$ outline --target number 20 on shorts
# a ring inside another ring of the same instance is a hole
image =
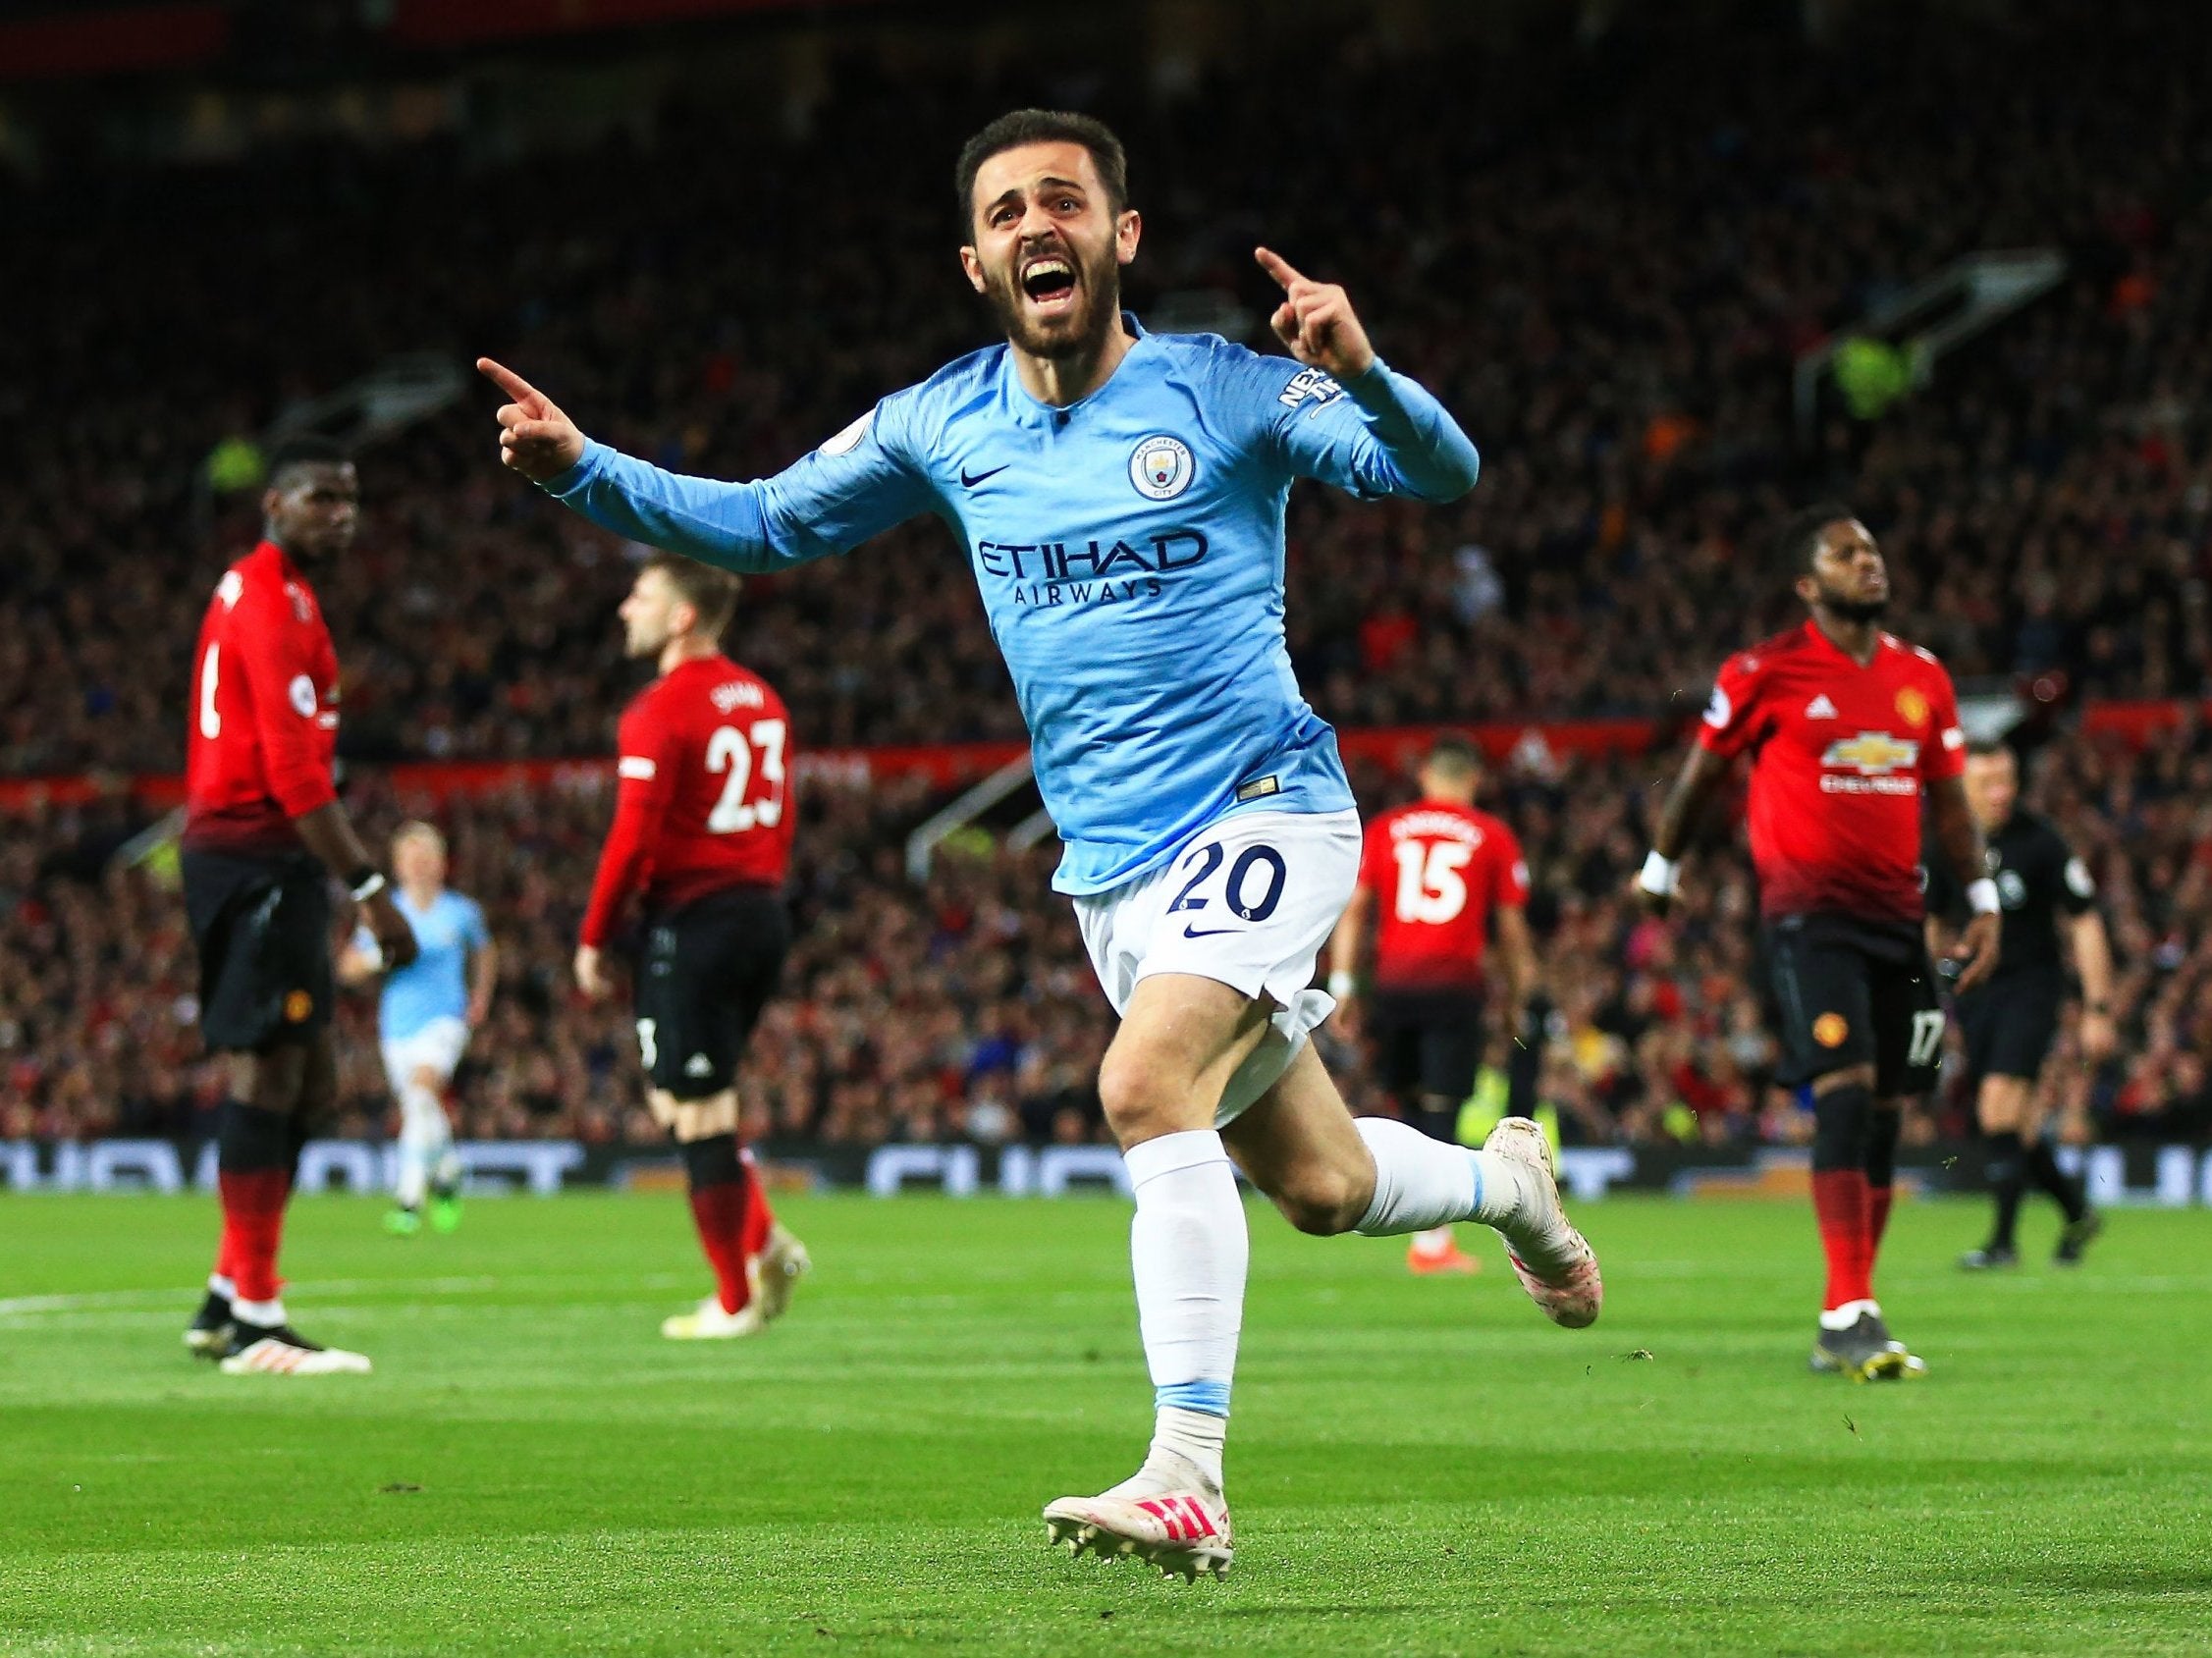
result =
[[[1271,845],[1256,844],[1243,848],[1229,866],[1219,893],[1232,913],[1248,922],[1264,922],[1276,911],[1288,876],[1283,858]],[[1177,869],[1189,870],[1194,863],[1198,866],[1166,909],[1168,914],[1206,909],[1212,900],[1199,892],[1227,860],[1219,842],[1209,842],[1186,854]]]

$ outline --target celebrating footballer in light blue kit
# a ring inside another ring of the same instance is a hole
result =
[[[1301,1230],[1394,1235],[1475,1218],[1499,1229],[1521,1283],[1553,1321],[1579,1327],[1596,1317],[1601,1292],[1594,1257],[1564,1215],[1540,1130],[1510,1118],[1479,1151],[1438,1143],[1396,1121],[1353,1119],[1307,1039],[1335,1004],[1314,982],[1317,958],[1356,884],[1362,835],[1332,732],[1299,694],[1284,643],[1285,509],[1292,481],[1311,477],[1364,498],[1456,499],[1476,483],[1476,450],[1433,397],[1378,360],[1346,295],[1262,247],[1255,258],[1284,294],[1270,324],[1292,357],[1263,355],[1214,336],[1151,334],[1118,309],[1119,275],[1141,239],[1118,140],[1090,118],[1034,110],[1002,116],[968,142],[956,169],[968,281],[988,300],[1006,339],[889,397],[777,477],[743,484],[676,476],[594,443],[528,382],[485,358],[478,366],[513,400],[499,411],[503,459],[589,517],[625,536],[739,571],[768,571],[846,551],[909,516],[934,512],[960,538],[1029,727],[1037,781],[1065,847],[1053,885],[1071,897],[1096,973],[1121,1023],[1101,1066],[1099,1096],[1136,1196],[1130,1247],[1141,1335],[1155,1390],[1155,1436],[1138,1473],[1095,1497],[1058,1498],[1043,1511],[1051,1540],[1106,1556],[1135,1554],[1170,1575],[1222,1574],[1233,1556],[1221,1463],[1249,1257],[1232,1158]]]
[[[442,1231],[458,1223],[460,1169],[442,1096],[466,1047],[472,1023],[480,1016],[496,975],[496,951],[481,909],[474,900],[444,888],[444,841],[429,824],[409,823],[394,840],[395,902],[413,930],[420,951],[408,965],[385,972],[379,1006],[380,1040],[385,1066],[402,1113],[395,1209],[386,1217],[389,1230],[404,1234],[418,1232],[425,1196],[433,1199],[432,1221]],[[374,938],[364,929],[354,936],[340,963],[341,978],[359,984],[384,969]]]
[[[678,476],[591,442],[579,463],[545,486],[590,519],[630,538],[751,574],[843,552],[920,512],[939,514],[962,540],[1031,732],[1038,784],[1066,848],[1054,885],[1067,894],[1101,893],[1160,866],[1205,827],[1238,810],[1328,814],[1354,805],[1330,730],[1299,694],[1284,643],[1284,516],[1292,480],[1311,477],[1364,496],[1453,500],[1476,482],[1477,451],[1432,396],[1377,359],[1349,385],[1286,357],[1264,356],[1214,336],[1154,335],[1123,318],[1135,342],[1106,385],[1068,407],[1046,405],[1025,390],[1003,344],[978,352],[892,396],[779,476],[745,484]]]

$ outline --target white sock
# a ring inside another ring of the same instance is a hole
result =
[[[234,1279],[218,1273],[211,1273],[208,1280],[208,1288],[211,1293],[227,1301],[235,1301],[237,1292]]]
[[[435,1091],[410,1082],[400,1090],[403,1122],[400,1140],[400,1166],[396,1197],[402,1207],[418,1207],[423,1201],[433,1161],[439,1159],[451,1146],[451,1133],[442,1101]]]
[[[1371,1237],[1425,1231],[1464,1220],[1476,1220],[1503,1229],[1512,1223],[1522,1206],[1528,1172],[1512,1159],[1431,1139],[1399,1120],[1360,1116],[1355,1126],[1376,1163],[1376,1189],[1370,1207],[1354,1230]]]
[[[1246,1219],[1232,1168],[1218,1133],[1210,1129],[1166,1135],[1132,1148],[1124,1154],[1137,1204],[1131,1228],[1131,1255],[1141,1331],[1159,1414],[1153,1452],[1133,1485],[1152,1477],[1195,1472],[1217,1489],[1248,1265],[1249,1246]]]
[[[1222,1491],[1226,1417],[1209,1413],[1168,1406],[1158,1409],[1155,1432],[1140,1471],[1104,1494],[1124,1497],[1140,1497],[1195,1489],[1217,1497]]]
[[[258,1303],[240,1300],[233,1301],[233,1314],[235,1319],[242,1323],[264,1327],[282,1325],[287,1321],[286,1311],[280,1296],[265,1302]]]
[[[1862,1314],[1869,1313],[1880,1316],[1879,1305],[1871,1300],[1860,1300],[1847,1303],[1836,1309],[1822,1310],[1819,1316],[1820,1328],[1838,1331],[1851,1329]]]

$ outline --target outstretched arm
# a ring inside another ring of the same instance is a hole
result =
[[[675,474],[587,439],[568,416],[527,381],[491,359],[479,358],[477,367],[512,399],[498,410],[502,460],[594,522],[624,537],[739,572],[755,574],[847,550],[930,506],[927,479],[885,445],[873,411],[773,479],[734,482]]]
[[[1404,494],[1434,502],[1455,500],[1473,487],[1480,469],[1476,448],[1436,399],[1418,383],[1392,370],[1377,357],[1342,287],[1308,279],[1270,249],[1256,248],[1256,261],[1283,288],[1285,298],[1270,318],[1272,330],[1298,361],[1329,377],[1335,386],[1300,393],[1286,387],[1277,427],[1297,470],[1363,495]],[[1359,414],[1355,430],[1325,418],[1338,390]]]

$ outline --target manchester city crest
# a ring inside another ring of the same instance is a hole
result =
[[[1180,439],[1164,434],[1155,434],[1142,439],[1132,454],[1129,468],[1131,482],[1140,494],[1154,501],[1166,501],[1179,496],[1187,490],[1195,474],[1195,461],[1190,450]]]

